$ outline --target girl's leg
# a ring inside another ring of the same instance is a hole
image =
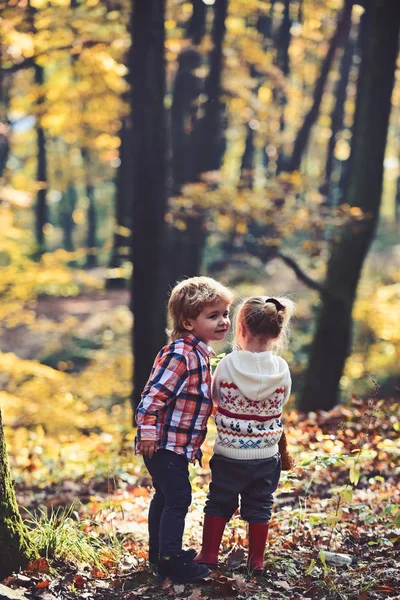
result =
[[[249,544],[249,568],[257,573],[263,570],[263,560],[271,515],[273,502],[273,495],[278,485],[281,469],[280,457],[278,453],[277,455],[271,458],[256,462],[261,464],[254,464],[252,481],[249,484],[242,492],[241,497],[241,517],[249,523],[249,532],[248,536]]]
[[[218,566],[218,556],[220,544],[226,523],[231,517],[238,507],[238,496],[237,479],[233,476],[229,467],[232,461],[219,455],[214,455],[210,461],[210,465],[212,477],[206,503],[202,539],[202,549],[200,553],[194,560],[197,562],[206,564],[210,568],[215,570]]]

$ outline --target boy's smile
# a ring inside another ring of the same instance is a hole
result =
[[[223,340],[230,327],[229,310],[229,304],[222,300],[218,300],[213,303],[206,305],[198,316],[194,319],[185,319],[183,323],[184,328],[206,344],[212,341],[219,341]]]

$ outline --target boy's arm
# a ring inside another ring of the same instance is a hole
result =
[[[158,415],[171,401],[179,395],[186,383],[188,375],[187,366],[185,356],[175,351],[174,348],[168,347],[165,352],[158,360],[154,368],[152,375],[147,384],[143,392],[141,400],[136,413],[136,421],[138,429],[138,436],[139,440],[137,448],[142,454],[147,446],[152,446],[154,452],[154,446],[146,442],[157,442],[157,431],[156,426]],[[144,454],[151,456],[151,454]]]

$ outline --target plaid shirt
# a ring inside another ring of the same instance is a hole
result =
[[[214,353],[211,348],[191,334],[187,334],[161,349],[155,360],[152,370],[136,412],[137,433],[136,440],[156,440],[158,448],[166,449],[185,456],[191,462],[201,459],[200,447],[204,440],[207,432],[207,422],[212,410],[212,404],[210,390],[211,378],[209,356]]]

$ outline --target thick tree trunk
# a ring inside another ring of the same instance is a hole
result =
[[[130,80],[132,92],[133,156],[132,166],[134,179],[133,192],[133,264],[132,295],[134,318],[133,348],[134,352],[134,388],[133,405],[137,404],[156,355],[165,342],[166,310],[166,287],[164,283],[164,273],[163,258],[165,250],[166,172],[165,157],[166,153],[164,99],[165,89],[165,73],[164,50],[165,33],[164,28],[165,0],[133,0],[131,29],[133,38],[130,54]]]
[[[38,551],[30,539],[28,531],[25,527],[19,513],[11,475],[8,462],[8,458],[3,429],[1,410],[0,411],[0,580],[26,566],[29,561],[38,557]]]
[[[375,0],[367,4],[365,17],[368,28],[358,82],[351,165],[346,196],[346,201],[353,207],[359,207],[364,215],[364,219],[346,224],[332,248],[322,300],[322,305],[311,350],[310,360],[303,392],[299,405],[300,410],[305,412],[318,409],[330,410],[338,400],[339,384],[345,361],[350,350],[351,336],[351,315],[357,287],[364,260],[374,235],[379,214],[383,175],[383,163],[391,105],[391,100],[398,49],[400,26],[400,5],[397,0]]]
[[[312,127],[315,123],[318,117],[324,90],[330,72],[337,48],[342,39],[343,35],[346,35],[351,25],[351,13],[354,0],[345,0],[345,4],[342,12],[339,18],[336,30],[330,42],[327,54],[322,64],[320,74],[315,86],[312,105],[304,120],[295,140],[293,152],[286,169],[289,173],[300,169],[301,161],[308,143]]]

